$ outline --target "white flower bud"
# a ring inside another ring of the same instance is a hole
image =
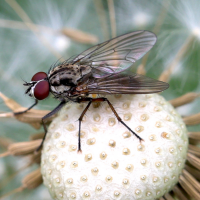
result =
[[[178,180],[185,163],[188,145],[187,130],[180,116],[175,110],[162,96],[155,94],[149,95],[119,95],[107,96],[110,101],[123,121],[145,141],[141,142],[118,121],[108,106],[106,102],[102,102],[100,106],[92,105],[85,115],[81,124],[81,142],[82,154],[77,153],[78,143],[79,118],[86,104],[67,104],[53,121],[49,127],[48,134],[43,147],[41,168],[44,181],[54,199],[64,200],[73,199],[89,199],[93,200],[112,199],[130,199],[134,200],[139,199],[146,200],[156,199],[162,196],[167,192],[171,190]]]

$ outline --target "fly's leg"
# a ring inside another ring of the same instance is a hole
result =
[[[37,105],[38,101],[36,98],[34,104],[30,106],[30,107],[23,111],[19,112],[14,112],[14,115],[17,115],[25,113],[31,109],[36,105]]]
[[[81,135],[81,122],[85,114],[89,108],[93,100],[92,98],[84,98],[86,99],[81,99],[80,103],[81,102],[85,101],[89,101],[88,105],[86,106],[78,120],[79,120],[79,126],[78,141],[78,152],[82,152],[81,147],[81,143],[80,139]]]
[[[101,98],[105,100],[103,101],[107,101],[107,102],[114,114],[118,120],[120,122],[131,132],[141,141],[139,142],[144,141],[143,139],[132,130],[125,124],[119,116],[110,102],[107,98]]]
[[[42,147],[47,134],[47,128],[45,122],[46,118],[47,119],[58,112],[66,103],[65,101],[62,101],[57,107],[42,118],[42,123],[45,133],[45,134],[40,145],[39,146],[36,150],[37,151],[39,151]]]
[[[47,132],[47,128],[45,122],[45,120],[55,114],[64,106],[66,102],[64,101],[62,101],[55,109],[46,115],[42,118],[42,123],[45,133],[45,134],[40,145],[36,150],[37,151],[38,151],[42,148],[44,141],[46,137]],[[25,110],[20,112],[15,112],[14,115],[17,115],[25,113],[36,105],[37,105],[38,101],[37,99],[36,99],[34,104]]]
[[[139,142],[144,141],[144,140],[132,130],[125,124],[119,116],[114,108],[110,102],[107,98],[103,98],[104,97],[100,98],[94,98],[96,99],[88,98],[83,98],[78,100],[78,103],[85,102],[85,101],[89,101],[88,105],[86,107],[82,113],[79,119],[79,130],[78,147],[78,152],[81,152],[81,147],[80,136],[81,122],[83,117],[87,111],[92,102],[101,102],[106,101],[110,107],[112,111],[116,117],[119,122],[120,122],[131,132],[141,141]]]

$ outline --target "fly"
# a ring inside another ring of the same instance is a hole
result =
[[[49,93],[52,93],[61,103],[52,111],[42,118],[42,122],[45,132],[45,134],[41,143],[37,150],[41,149],[43,145],[47,132],[47,128],[45,122],[45,120],[59,111],[67,102],[72,101],[77,103],[88,102],[88,103],[79,118],[78,149],[79,153],[81,150],[81,143],[80,139],[81,129],[81,123],[84,116],[92,102],[102,102],[106,101],[119,122],[123,124],[127,129],[141,141],[144,140],[127,126],[121,119],[108,99],[103,97],[97,98],[92,98],[88,96],[91,94],[105,95],[120,94],[144,94],[161,92],[169,87],[167,83],[149,78],[145,76],[134,73],[130,74],[123,72],[130,67],[132,63],[139,59],[151,49],[156,42],[156,37],[154,33],[147,31],[137,31],[122,35],[94,46],[90,48],[78,55],[50,68],[48,74],[44,72],[39,72],[34,75],[29,83],[25,81],[24,85],[28,87],[25,93],[34,98],[36,102],[23,112],[13,113],[16,115],[24,113],[34,107],[38,102],[38,100],[42,100],[48,97]]]

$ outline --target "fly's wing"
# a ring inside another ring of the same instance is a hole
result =
[[[134,74],[130,76],[119,73],[117,74],[112,74],[108,76],[101,78],[95,79],[97,78],[92,78],[87,81],[87,83],[83,83],[84,89],[79,91],[81,95],[81,93],[86,94],[84,93],[93,94],[140,94],[157,93],[162,91],[168,88],[169,84],[164,82],[153,79],[142,75],[136,74]],[[81,85],[78,87],[81,88]]]
[[[83,65],[88,65],[93,68],[92,73],[94,78],[100,78],[108,75],[109,74],[117,73],[123,71],[129,67],[133,63],[140,58],[147,52],[152,48],[156,41],[156,37],[154,33],[146,31],[137,31],[126,34],[120,36],[107,41],[90,48],[83,52],[73,59],[68,61],[69,63],[73,64],[77,63]]]

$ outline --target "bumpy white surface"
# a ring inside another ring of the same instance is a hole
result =
[[[141,137],[145,140],[142,143],[120,123],[119,123],[106,102],[102,103],[99,107],[93,104],[87,112],[82,123],[82,135],[81,140],[82,150],[82,154],[77,154],[78,132],[78,119],[86,104],[68,104],[53,121],[50,125],[47,138],[44,144],[42,155],[42,173],[44,181],[54,199],[75,200],[85,199],[98,200],[110,200],[114,199],[129,200],[150,200],[161,197],[165,193],[170,190],[177,182],[182,169],[183,169],[186,157],[188,143],[187,132],[186,128],[180,116],[168,102],[161,96],[154,94],[148,95],[117,95],[108,97],[119,115],[125,123]]]

